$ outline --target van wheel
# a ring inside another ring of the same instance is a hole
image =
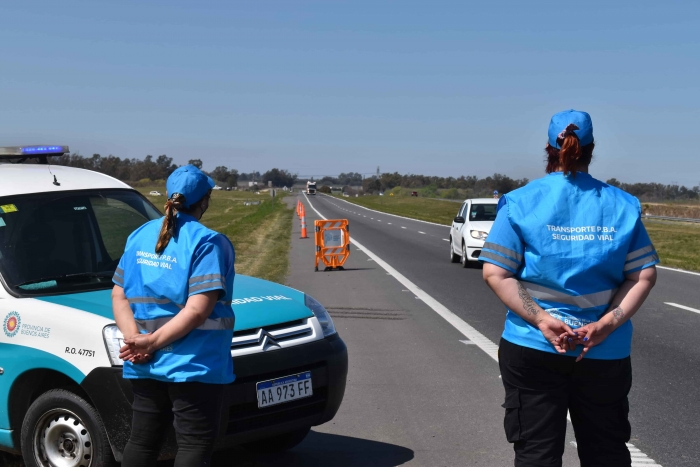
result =
[[[454,253],[454,250],[452,242],[452,238],[451,236],[449,240],[450,252],[450,257],[451,263],[455,263],[459,262],[460,258],[460,256],[459,255]]]
[[[248,443],[242,444],[245,449],[254,453],[264,454],[267,453],[279,453],[291,449],[303,441],[309,432],[311,427],[307,427],[272,437],[263,439]]]
[[[102,421],[96,410],[84,399],[66,390],[57,389],[48,391],[37,398],[27,411],[22,425],[21,436],[21,449],[26,467],[99,467],[116,465],[112,453]]]

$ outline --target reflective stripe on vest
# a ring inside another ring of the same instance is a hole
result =
[[[582,309],[602,306],[610,304],[617,290],[617,288],[589,294],[574,296],[530,282],[521,281],[527,292],[534,298],[545,301],[554,302],[576,306]]]
[[[195,329],[210,331],[234,329],[235,319],[233,318],[217,318],[215,319],[208,319],[201,325]],[[176,316],[171,316],[169,317],[163,317],[150,320],[136,320],[137,327],[141,331],[154,332],[172,320]]]

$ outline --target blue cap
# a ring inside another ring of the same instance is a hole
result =
[[[573,132],[578,136],[581,145],[586,146],[594,141],[593,134],[593,129],[591,117],[588,113],[571,109],[560,112],[554,115],[551,119],[548,132],[550,146],[560,149],[560,145],[557,142],[559,134],[563,132],[569,124],[574,124],[579,128]]]
[[[197,202],[203,198],[215,185],[214,181],[195,166],[190,165],[178,167],[168,178],[166,184],[166,189],[169,197],[171,197],[176,193],[182,194],[185,198],[185,207],[189,208],[192,204]]]

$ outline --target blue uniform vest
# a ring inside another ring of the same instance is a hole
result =
[[[598,320],[608,309],[615,293],[625,279],[625,275],[657,264],[659,259],[641,220],[641,208],[638,200],[627,193],[580,172],[575,177],[558,172],[537,180],[504,196],[501,200],[497,217],[480,256],[481,261],[493,263],[512,272],[537,303],[551,315],[565,322],[574,329]],[[557,353],[539,330],[508,309],[503,337],[510,342],[539,350]],[[600,344],[590,349],[586,358],[603,359],[620,359],[630,355],[633,324],[628,320]],[[572,357],[581,353],[579,349],[566,354]]]
[[[234,323],[234,314],[231,305],[233,290],[235,256],[233,246],[226,237],[205,227],[189,215],[178,213],[177,218],[177,232],[160,256],[154,252],[163,219],[150,221],[132,233],[128,239],[123,256],[112,280],[123,288],[141,333],[153,332],[167,323],[184,307],[189,296],[213,290],[220,291],[218,301],[206,322],[182,338],[155,352],[152,360],[145,364],[124,363],[123,378],[148,378],[170,382],[197,382],[224,384],[234,381],[233,364],[230,352]]]

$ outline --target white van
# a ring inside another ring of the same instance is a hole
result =
[[[101,467],[119,461],[131,429],[131,385],[122,378],[122,363],[117,354],[123,340],[114,322],[111,304],[112,277],[130,233],[145,222],[162,216],[146,198],[126,184],[102,174],[86,170],[52,165],[0,163],[0,319],[3,329],[0,333],[0,450],[22,454],[27,467]],[[267,452],[289,449],[304,439],[311,427],[333,419],[343,398],[348,367],[347,350],[325,308],[310,296],[282,285],[242,275],[235,276],[233,303],[236,320],[231,350],[236,381],[227,387],[226,406],[221,415],[221,436],[216,449],[238,445]],[[69,152],[67,147],[55,146],[0,148],[0,162],[19,162],[31,156],[47,162],[47,156]],[[165,459],[176,452],[172,435],[161,454]],[[286,391],[289,385],[304,390]]]

